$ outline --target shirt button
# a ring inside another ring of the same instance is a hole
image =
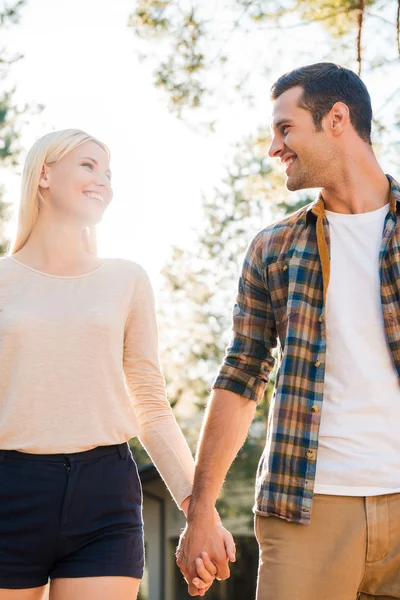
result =
[[[306,455],[308,459],[312,459],[315,458],[315,450],[308,450],[306,453]]]
[[[282,271],[287,271],[288,267],[285,263],[282,268],[284,270]]]
[[[317,367],[321,366],[321,362],[322,361],[318,360],[314,363],[315,367]]]
[[[319,407],[317,405],[313,405],[311,408],[311,412],[314,413],[318,413],[319,411]]]

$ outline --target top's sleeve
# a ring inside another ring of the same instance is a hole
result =
[[[123,365],[125,377],[140,428],[139,439],[157,468],[178,505],[191,494],[194,474],[194,460],[188,445],[178,425],[166,396],[165,384],[159,361],[158,348],[158,329],[156,320],[154,294],[148,277],[144,270],[140,271],[125,328]]]
[[[212,388],[222,388],[258,402],[262,399],[272,369],[275,363],[275,359],[272,355],[272,349],[277,346],[277,337],[275,321],[272,309],[270,296],[262,267],[262,247],[263,239],[261,233],[251,241],[246,253],[239,281],[237,295],[233,310],[233,317],[232,338],[217,377]]]

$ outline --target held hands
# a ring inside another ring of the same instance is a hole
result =
[[[227,579],[230,575],[228,560],[235,562],[235,546],[232,535],[222,525],[216,511],[208,515],[195,518],[188,522],[181,536],[176,553],[177,563],[188,585],[188,591],[190,596],[204,596],[205,592],[210,588],[215,578],[219,580]]]

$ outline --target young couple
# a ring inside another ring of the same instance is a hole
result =
[[[157,331],[151,287],[144,270],[129,260],[96,258],[94,231],[112,197],[107,146],[80,131],[70,130],[45,135],[32,148],[25,163],[17,233],[8,256],[0,260],[1,301],[0,320],[0,600],[40,600],[49,577],[51,600],[131,600],[136,597],[143,570],[143,543],[140,481],[126,440],[138,435],[188,519],[176,555],[191,596],[204,595],[215,578],[226,579],[236,550],[231,536],[222,526],[214,507],[226,473],[243,443],[274,364],[273,349],[280,345],[279,372],[269,414],[266,446],[258,468],[254,524],[260,552],[257,600],[392,600],[400,597],[400,224],[400,186],[380,168],[371,146],[371,101],[366,87],[355,73],[331,63],[319,63],[284,74],[272,87],[273,110],[270,155],[284,163],[288,189],[322,188],[318,198],[300,211],[264,229],[250,242],[241,273],[233,316],[233,338],[214,385],[201,433],[195,465],[167,401],[158,358]]]

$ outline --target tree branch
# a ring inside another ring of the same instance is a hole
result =
[[[251,5],[252,4],[248,3],[245,8],[241,15],[236,20],[233,27],[225,41],[223,43],[215,57],[210,61],[210,65],[214,64],[222,54],[223,50],[226,46],[232,37],[235,32],[239,27],[240,23],[247,13]]]
[[[6,26],[8,21],[14,24],[18,23],[20,16],[20,10],[24,4],[26,0],[17,0],[14,5],[10,6],[5,5],[0,11],[0,26]]]
[[[343,14],[347,14],[358,9],[343,9],[324,15],[320,17],[315,17],[311,19],[299,22],[299,23],[288,25],[277,25],[264,27],[262,26],[255,28],[259,31],[276,30],[282,30],[294,29],[306,26],[311,25],[317,22],[322,22],[334,18]]]
[[[357,55],[358,71],[358,75],[361,75],[362,57],[361,39],[363,23],[363,19],[365,7],[365,0],[360,0],[359,5],[357,19]]]

